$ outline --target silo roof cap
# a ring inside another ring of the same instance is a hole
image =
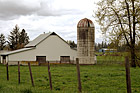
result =
[[[94,25],[92,21],[89,19],[86,18],[82,19],[78,22],[77,27],[94,27]]]

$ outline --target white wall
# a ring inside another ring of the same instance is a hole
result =
[[[8,56],[7,61],[36,61],[35,50],[36,49],[31,49],[33,50],[29,50],[17,53],[9,55]]]
[[[36,48],[37,48],[36,51],[37,51],[36,54],[37,56],[42,55],[42,56],[44,55],[46,56],[46,60],[60,60],[60,56],[70,56],[71,60],[75,59],[77,54],[76,55],[76,50],[71,49],[69,45],[57,36],[56,35],[52,35],[38,45]]]
[[[70,56],[70,59],[73,60],[74,58],[74,61],[77,56],[76,50],[71,49],[69,45],[57,36],[56,35],[52,35],[50,36],[39,44],[37,45],[35,49],[29,50],[22,52],[17,53],[9,55],[8,54],[8,59],[6,59],[10,62],[11,61],[36,61],[36,56],[46,56],[46,60],[54,61],[56,60],[60,60],[60,56]]]

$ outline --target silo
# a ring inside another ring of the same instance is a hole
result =
[[[79,64],[95,64],[95,55],[94,50],[95,34],[95,28],[93,22],[89,19],[86,18],[82,19],[78,22],[77,27],[77,56],[79,59]]]

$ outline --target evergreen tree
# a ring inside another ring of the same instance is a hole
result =
[[[102,45],[101,45],[103,49],[104,47],[104,42],[102,40]]]
[[[25,45],[29,43],[29,37],[26,32],[25,29],[22,29],[21,33],[20,34],[19,42],[21,46],[21,48],[25,46]]]
[[[0,50],[3,50],[5,46],[6,41],[5,38],[4,34],[0,34]]]
[[[70,48],[76,48],[77,47],[77,43],[76,45],[75,42],[70,40],[68,42],[67,40],[68,44],[72,47]]]
[[[8,41],[9,39],[8,43],[11,49],[11,50],[15,50],[18,49],[19,40],[20,34],[18,25],[16,25],[15,28],[14,27],[12,31],[11,31],[9,36],[8,37]]]
[[[29,43],[29,37],[26,32],[25,29],[22,29],[21,33],[17,24],[14,29],[13,27],[13,30],[11,31],[9,36],[8,37],[8,41],[9,39],[8,43],[10,47],[11,50],[14,50],[22,48],[27,44]]]

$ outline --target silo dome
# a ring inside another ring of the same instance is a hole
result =
[[[94,48],[95,36],[95,30],[93,22],[89,19],[85,18],[83,19],[82,19],[78,22],[77,27],[77,56],[79,59],[79,64],[95,64],[95,52]]]
[[[90,19],[84,18],[85,19],[81,19],[78,23],[77,25],[78,29],[80,27],[94,27],[94,25],[92,21]]]

